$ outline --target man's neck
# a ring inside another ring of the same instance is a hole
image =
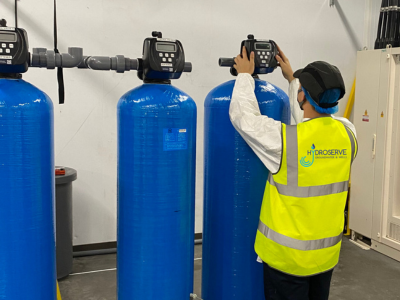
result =
[[[304,114],[304,118],[311,119],[323,117],[329,117],[332,115],[328,114],[321,114],[317,112],[314,110],[308,110],[306,111],[305,109]]]

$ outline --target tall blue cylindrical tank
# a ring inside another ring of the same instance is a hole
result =
[[[229,118],[229,107],[235,80],[219,85],[209,93],[205,101],[205,141],[204,154],[205,162],[204,173],[204,198],[202,298],[205,300],[240,299],[264,300],[263,279],[263,266],[256,261],[257,255],[254,250],[254,246],[263,194],[269,172],[260,160],[234,128]],[[280,89],[262,80],[255,80],[255,92],[259,105],[262,114],[285,123],[290,123],[290,106],[288,96]]]
[[[21,79],[0,79],[0,299],[56,300],[55,232],[54,219],[54,185],[53,104],[49,97],[37,88]]]
[[[185,93],[168,84],[145,84],[126,93],[120,100],[118,106],[118,242],[117,277],[118,300],[140,299],[145,300],[163,299],[168,300],[187,300],[193,291],[194,229],[196,128],[197,109],[195,102]]]

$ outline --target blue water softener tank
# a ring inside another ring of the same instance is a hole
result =
[[[163,40],[157,32],[154,37],[145,40],[143,59],[139,64],[138,74],[145,84],[126,93],[118,102],[118,257],[117,261],[118,293],[118,300],[129,300],[133,299],[148,300],[160,299],[171,300],[188,300],[193,290],[194,231],[196,126],[197,110],[195,102],[187,94],[170,84],[170,79],[177,79],[183,71],[191,71],[190,63],[186,63],[181,42],[174,40]],[[160,67],[165,57],[173,58],[171,66],[164,70]]]
[[[55,232],[54,221],[54,162],[53,129],[53,104],[49,97],[37,88],[21,79],[16,74],[7,76],[3,73],[0,80],[0,251],[0,299],[56,300]]]
[[[254,245],[259,219],[259,215],[268,174],[267,169],[248,145],[234,128],[229,118],[229,107],[235,81],[233,80],[222,84],[211,91],[205,101],[205,145],[204,156],[205,160],[204,175],[204,211],[202,294],[203,300],[238,299],[264,300],[263,277],[263,265],[257,262],[257,255],[254,250]],[[255,93],[262,114],[288,124],[290,120],[290,108],[288,96],[279,88],[265,81],[255,79]],[[259,71],[254,75],[272,72],[266,68],[264,72],[256,62]],[[266,45],[259,45],[266,48],[274,46],[265,41]],[[248,53],[253,50],[254,45],[249,45]]]

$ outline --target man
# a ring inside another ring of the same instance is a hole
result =
[[[269,170],[270,174],[265,191],[255,245],[255,250],[264,264],[264,275],[266,299],[299,300],[328,300],[331,279],[334,267],[338,264],[344,220],[344,212],[347,196],[351,165],[357,150],[355,126],[346,119],[332,116],[338,109],[338,101],[345,95],[345,88],[342,76],[337,68],[325,62],[315,62],[294,73],[286,56],[278,46],[279,54],[277,58],[284,77],[289,81],[290,87],[289,91],[292,115],[297,125],[290,126],[261,115],[254,91],[254,80],[251,75],[254,71],[254,53],[248,58],[245,47],[242,58],[239,54],[235,60],[238,75],[232,97],[230,109],[230,117],[233,125]],[[276,296],[268,295],[269,284],[275,289]]]

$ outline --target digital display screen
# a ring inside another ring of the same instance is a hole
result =
[[[0,41],[13,42],[17,41],[16,40],[16,34],[10,33],[0,33]]]
[[[271,44],[269,43],[255,43],[255,49],[258,50],[266,50],[268,51],[272,49]]]
[[[157,51],[176,52],[176,45],[171,43],[157,43],[156,46]]]

